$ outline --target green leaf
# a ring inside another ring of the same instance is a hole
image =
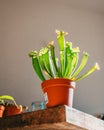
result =
[[[95,65],[96,66],[94,66],[84,74],[74,80],[77,81],[82,80],[82,79],[87,77],[89,75],[96,70],[99,70],[100,68],[97,62]]]
[[[68,33],[63,31],[56,30],[57,38],[58,43],[60,52],[60,67],[62,78],[63,76],[65,72],[64,73],[65,69],[65,35],[69,34]]]
[[[78,68],[72,76],[71,79],[74,79],[81,71],[85,66],[87,62],[88,58],[88,53],[84,52],[84,54],[81,62]]]
[[[0,95],[0,99],[3,99],[10,100],[14,101],[14,98],[12,96],[6,95],[2,95],[1,97]]]
[[[54,78],[51,68],[50,60],[49,51],[47,47],[43,48],[42,48],[39,53],[39,61],[45,75],[52,78],[53,76]]]
[[[37,55],[37,54],[36,52],[32,58],[32,64],[35,71],[41,80],[44,81],[45,79],[45,78],[42,72],[39,62]]]
[[[55,53],[54,48],[54,42],[52,41],[50,42],[49,43],[47,46],[49,49],[50,53],[53,66],[53,68],[55,71],[55,77],[60,77],[60,73],[58,69],[58,67],[56,61]]]
[[[3,100],[9,100],[13,101],[16,107],[19,107],[16,102],[14,98],[12,96],[8,95],[2,95],[1,97],[0,95],[0,99]]]

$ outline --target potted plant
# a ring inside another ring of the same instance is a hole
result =
[[[1,95],[0,98],[0,100],[2,104],[4,107],[4,111],[2,115],[3,116],[9,116],[19,114],[24,112],[22,105],[17,105],[16,101],[15,100],[12,96],[8,95]],[[12,102],[12,103],[11,104],[11,102]]]
[[[83,69],[87,63],[88,57],[89,56],[87,52],[83,52],[83,56],[81,61],[80,63],[77,61],[79,61],[79,54],[80,52],[79,47],[73,48],[72,43],[73,42],[66,42],[65,39],[65,35],[69,34],[68,33],[63,31],[56,30],[57,37],[57,41],[59,48],[59,56],[56,57],[55,50],[54,41],[49,42],[45,47],[41,49],[37,52],[36,50],[29,53],[29,55],[32,59],[32,64],[35,71],[38,76],[42,81],[41,87],[42,85],[42,90],[45,96],[46,106],[47,107],[51,107],[59,105],[67,105],[71,107],[72,107],[73,103],[73,92],[75,88],[76,84],[76,82],[81,80],[89,75],[96,70],[99,70],[99,66],[97,62],[93,67],[92,67],[85,73],[81,75],[80,74],[81,70],[83,70]],[[78,65],[78,64],[79,63],[79,66]]]

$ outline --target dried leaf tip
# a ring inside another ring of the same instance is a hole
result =
[[[55,31],[57,35],[63,34],[66,35],[68,34],[68,32],[62,31],[56,29],[56,31]]]
[[[95,68],[96,70],[100,70],[100,67],[98,63],[95,63]]]
[[[54,46],[52,45],[54,45],[54,41],[50,41],[49,44],[50,45]]]

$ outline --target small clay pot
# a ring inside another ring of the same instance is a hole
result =
[[[3,115],[5,108],[3,105],[0,105],[0,118],[4,116]]]
[[[72,107],[73,105],[73,97],[75,86],[76,85],[74,81],[67,79],[61,78],[57,78],[55,79],[51,79],[43,81],[41,85],[42,85],[42,90],[44,94],[46,105],[46,107],[52,107],[62,105],[69,105],[67,106]]]
[[[10,116],[20,114],[24,112],[23,108],[22,111],[19,107],[12,105],[8,106],[5,107],[4,116]]]

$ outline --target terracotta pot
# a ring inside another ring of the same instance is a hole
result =
[[[4,116],[10,116],[19,114],[23,113],[23,109],[21,112],[21,109],[16,107],[17,106],[12,105],[14,106],[10,105],[12,106],[7,106],[5,107]]]
[[[3,105],[0,105],[0,118],[4,116],[3,115],[5,108]]]
[[[73,103],[73,95],[75,87],[75,82],[71,80],[62,78],[55,78],[57,79],[52,79],[43,81],[41,85],[42,85],[42,90],[44,94],[45,97],[46,107],[52,107],[62,105],[69,105],[67,106],[72,107]]]

